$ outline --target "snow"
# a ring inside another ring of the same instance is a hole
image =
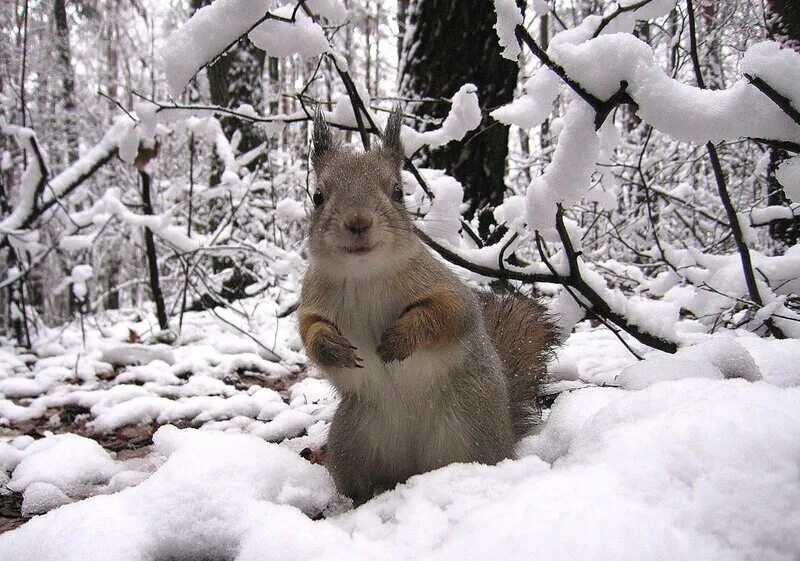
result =
[[[49,483],[39,482],[35,482],[25,489],[21,511],[24,516],[29,516],[33,514],[40,514],[71,502],[70,498],[57,486]]]
[[[425,214],[419,226],[429,235],[435,238],[457,246],[461,238],[460,234],[461,224],[461,206],[463,199],[463,186],[454,178],[439,170],[422,170],[423,176],[434,196],[432,202],[426,207]]]
[[[306,218],[306,214],[303,202],[292,199],[281,199],[276,205],[276,211],[278,220],[284,223],[298,222],[302,221]]]
[[[523,85],[524,94],[510,103],[495,110],[490,113],[493,118],[505,124],[513,124],[525,129],[529,129],[539,125],[551,114],[553,104],[559,93],[561,84],[560,79],[551,71],[547,67],[541,66]]]
[[[643,5],[635,9],[619,14],[603,29],[603,33],[633,32],[636,21],[642,20],[646,21],[658,18],[667,14],[675,8],[676,0],[651,0]],[[617,4],[621,8],[628,8],[640,2],[642,0],[622,0]],[[613,11],[604,14],[604,16],[610,16]]]
[[[539,16],[547,14],[550,10],[550,7],[546,0],[532,0],[531,6],[538,17]]]
[[[159,465],[147,479],[114,494],[96,496],[55,509],[0,537],[4,559],[144,559],[151,558],[306,559],[312,557],[331,559],[590,559],[758,559],[793,560],[800,543],[798,458],[800,454],[800,388],[778,388],[766,382],[695,379],[659,382],[638,391],[595,387],[559,395],[541,431],[519,444],[520,458],[492,466],[459,463],[417,477],[355,510],[347,510],[323,467],[310,464],[284,447],[250,436],[164,427],[155,434],[153,452]],[[36,486],[32,497],[61,498],[55,490]],[[324,520],[308,518],[322,512]]]
[[[49,179],[47,188],[42,195],[39,207],[49,207],[57,200],[63,198],[81,177],[100,161],[107,158],[117,150],[120,138],[134,125],[127,116],[116,118],[114,123],[106,132],[100,141],[59,174]],[[33,208],[30,200],[22,197],[20,202],[7,217],[0,221],[0,239],[4,234],[20,229],[30,217]]]
[[[170,364],[175,364],[175,357],[169,346],[165,345],[148,345],[128,343],[119,343],[102,348],[101,360],[108,363],[116,366],[129,365],[148,364],[157,360]]]
[[[751,225],[755,226],[760,225],[764,225],[772,221],[782,219],[791,219],[800,214],[800,202],[796,202],[786,206],[782,205],[772,205],[765,207],[752,209],[749,214]]]
[[[85,299],[88,293],[86,282],[93,277],[93,271],[91,265],[81,264],[73,267],[71,274],[68,280],[71,284],[72,288],[72,292],[79,301]]]
[[[177,96],[201,67],[212,60],[229,44],[245,33],[251,26],[275,6],[275,2],[268,0],[215,0],[215,2],[196,11],[188,21],[170,34],[162,54],[168,83],[173,93]]]
[[[766,41],[754,45],[746,51],[740,63],[742,72],[761,79],[783,96],[788,98],[796,109],[800,106],[800,78],[797,69],[800,64],[800,54],[790,48],[783,48],[779,43],[772,41]]]
[[[723,379],[723,375],[719,369],[710,364],[693,360],[668,357],[654,357],[636,364],[622,371],[616,380],[624,389],[633,390],[640,390],[660,381],[679,380],[686,378]]]
[[[800,202],[800,156],[795,156],[780,164],[776,170],[775,177],[783,187],[784,192],[789,199],[795,202]]]
[[[707,335],[679,322],[678,335],[690,343],[674,357],[652,352],[640,363],[606,329],[591,329],[582,323],[567,340],[551,370],[552,387],[585,387],[559,394],[540,428],[518,445],[518,458],[493,466],[458,464],[419,476],[354,510],[337,494],[326,470],[299,457],[302,449],[322,446],[337,399],[329,383],[312,376],[293,383],[285,394],[255,384],[233,383],[241,374],[266,382],[298,372],[296,325],[291,318],[274,323],[278,303],[263,299],[243,302],[253,331],[283,358],[279,365],[256,355],[257,345],[207,312],[187,312],[184,322],[186,342],[172,347],[124,342],[131,332],[141,332],[149,320],[101,319],[102,332],[89,327],[84,348],[77,325],[36,343],[45,355],[27,366],[2,348],[0,382],[59,381],[30,388],[22,404],[14,403],[1,384],[0,415],[13,422],[45,418],[54,407],[84,407],[83,433],[0,439],[0,466],[11,488],[22,492],[25,513],[45,513],[0,537],[2,559],[186,559],[210,556],[238,560],[273,558],[292,559],[501,559],[611,559],[792,559],[798,547],[800,428],[800,340],[765,340],[744,331]],[[89,437],[130,426],[171,423],[189,423],[193,428],[160,427],[142,457],[125,459],[105,450]],[[502,214],[517,221],[524,201],[512,198]],[[654,302],[650,315],[664,315]]]
[[[15,228],[13,219],[15,215],[25,216],[34,212],[38,201],[36,197],[41,197],[40,184],[47,179],[47,169],[42,166],[36,155],[37,149],[46,163],[46,157],[38,143],[35,132],[30,128],[7,124],[5,117],[0,117],[0,134],[12,136],[24,151],[26,156],[26,165],[20,176],[19,192],[17,197],[18,201],[13,213],[0,223],[0,232],[7,232]]]
[[[67,252],[75,252],[89,248],[93,245],[94,240],[92,235],[72,235],[62,237],[59,241],[59,248]]]
[[[188,237],[184,231],[184,228],[172,223],[170,218],[167,214],[161,215],[143,215],[132,212],[120,201],[120,191],[116,188],[111,188],[106,191],[98,205],[95,209],[96,213],[104,212],[117,217],[127,224],[136,227],[145,227],[151,230],[155,235],[176,248],[184,252],[190,252],[196,250],[203,245],[203,236]]]
[[[65,493],[73,493],[81,487],[93,483],[107,481],[118,471],[117,463],[98,443],[93,440],[72,434],[61,434],[38,440],[32,443],[23,450],[21,460],[15,468],[8,487],[15,491],[24,491],[32,483],[48,483],[57,487]]]
[[[639,118],[675,140],[700,144],[747,137],[783,139],[800,142],[800,126],[743,78],[726,90],[706,90],[682,83],[668,76],[655,61],[651,47],[628,33],[611,33],[590,39],[600,21],[589,16],[579,26],[555,35],[547,53],[566,70],[567,75],[600,100],[609,99],[625,82],[626,91],[637,104]],[[556,205],[561,203],[566,209],[584,199],[600,202],[601,206],[614,205],[616,181],[611,174],[599,173],[600,184],[590,192],[597,162],[608,163],[619,138],[613,121],[603,124],[599,135],[595,132],[594,111],[572,91],[572,99],[560,125],[553,121],[550,132],[559,138],[551,160],[542,175],[533,178],[526,191],[528,228],[551,241],[558,241],[554,228]],[[538,126],[550,115],[561,86],[554,73],[541,66],[525,84],[523,96],[492,112],[491,116],[501,122],[527,128]],[[772,42],[751,45],[743,57],[742,70],[762,74],[779,85],[781,93],[793,99],[798,90],[795,70],[800,56]],[[639,311],[635,302],[607,289],[600,275],[589,271],[583,276],[610,303],[611,307],[648,331],[669,340],[675,336],[667,324],[677,316],[677,308],[668,309],[662,317]],[[719,270],[705,279],[716,289],[746,296],[740,272],[731,259],[725,272]],[[763,224],[771,219],[789,217],[795,212],[788,207],[781,209],[754,209],[748,218],[741,214],[740,221],[752,245],[756,235],[750,225]],[[793,158],[779,167],[778,176],[790,199],[800,197],[800,167]],[[796,315],[763,283],[758,290],[766,295],[766,307],[758,313],[753,321],[763,322],[769,310],[793,319]],[[718,312],[732,305],[731,299],[702,294],[690,308],[701,316],[712,308]],[[665,1],[651,3],[624,16],[647,19],[668,13],[676,3]],[[800,332],[792,319],[777,318],[776,323],[790,335]],[[571,317],[578,317],[576,310],[566,304]],[[775,269],[795,268],[788,263]]]
[[[223,52],[225,48],[250,30],[248,36],[257,47],[265,51],[268,56],[285,57],[297,54],[303,56],[317,56],[330,49],[322,28],[292,2],[281,5],[273,0],[218,0],[196,11],[189,20],[170,34],[162,53],[168,83],[173,93],[177,96],[190,80],[201,68]],[[318,0],[307,3],[309,8],[333,22],[341,21],[347,16],[344,7],[338,0]],[[251,30],[253,26],[268,14],[275,16],[267,18]]]
[[[668,76],[654,60],[652,48],[630,34],[604,35],[578,45],[563,43],[553,45],[549,51],[555,61],[562,65],[569,76],[600,99],[606,99],[620,88],[620,81],[628,81],[627,91],[639,106],[638,114],[643,120],[676,140],[701,144],[709,141],[716,142],[744,137],[773,138],[800,141],[800,128],[770,100],[743,78],[726,90],[704,90],[678,81]],[[744,57],[754,49],[758,50],[758,44],[749,48]],[[740,107],[749,107],[748,111],[742,112]]]
[[[561,81],[552,71],[544,66],[540,66],[523,86],[524,94],[510,103],[493,111],[490,116],[505,124],[513,124],[527,129],[540,125],[549,115],[559,92]],[[629,33],[633,31],[637,20],[649,20],[668,14],[675,6],[675,0],[654,0],[634,10],[622,13],[614,18],[603,30],[602,34],[619,33]],[[495,1],[498,18],[497,30],[501,45],[507,48],[502,52],[505,57],[516,61],[519,53],[519,47],[514,34],[514,27],[523,20],[512,0]],[[551,39],[548,55],[557,60],[560,45],[576,45],[590,40],[603,19],[598,16],[588,16],[576,27],[558,32]],[[542,2],[533,8],[538,15],[546,14],[550,8],[546,2]],[[594,72],[604,71],[604,62]],[[615,90],[620,85],[617,79]],[[624,7],[625,3],[620,3],[619,7]],[[569,72],[571,78],[578,79]],[[503,16],[501,25],[501,11]]]
[[[139,147],[139,129],[132,127],[122,134],[118,142],[118,152],[121,159],[129,164],[133,164],[138,153]]]
[[[401,138],[407,156],[411,156],[424,145],[434,148],[441,146],[451,141],[457,141],[463,139],[467,132],[476,128],[480,125],[482,117],[477,95],[477,86],[468,83],[460,87],[453,97],[451,109],[439,129],[422,132],[418,132],[404,125],[401,130]]]
[[[275,527],[258,525],[274,517],[278,526],[283,513],[297,511],[315,515],[332,500],[332,483],[322,467],[309,464],[290,451],[253,437],[164,427],[154,435],[154,453],[165,458],[163,465],[141,484],[112,495],[98,496],[56,510],[27,524],[18,531],[0,537],[0,545],[5,559],[30,558],[34,551],[37,559],[144,559],[154,555],[161,558],[232,558],[244,537]],[[279,505],[292,504],[291,509]]]
[[[531,230],[537,230],[543,235],[551,235],[555,228],[556,203],[562,203],[565,207],[577,203],[583,193],[588,187],[599,152],[599,139],[594,130],[594,113],[586,105],[576,101],[571,104],[564,118],[565,125],[551,162],[540,177],[533,179],[527,190],[527,211],[528,225]]]
[[[332,111],[326,115],[326,121],[337,124],[354,128],[358,126],[358,122],[355,117],[355,112],[349,95],[341,94],[335,97],[335,103]],[[370,97],[365,84],[361,83],[356,83],[356,91],[364,107],[369,110]],[[341,60],[338,58],[335,59],[337,67],[341,70],[346,71],[346,63],[343,68],[339,63],[342,61],[346,62],[342,56]],[[374,114],[370,111],[370,116],[374,122],[378,122]]]
[[[523,23],[523,17],[521,12],[514,0],[494,0],[494,7],[498,21],[493,26],[497,33],[499,43],[503,50],[500,55],[505,58],[516,62],[521,51],[515,32],[516,26]]]
[[[735,305],[737,298],[748,298],[749,294],[741,273],[741,262],[737,253],[715,256],[692,250],[675,248],[665,244],[663,248],[670,262],[682,269],[682,276],[690,281],[694,286],[675,286],[664,293],[664,300],[671,301],[690,311],[707,323],[711,316]],[[757,286],[766,306],[749,320],[753,327],[759,327],[766,317],[765,312],[776,313],[781,316],[773,318],[789,337],[799,336],[798,315],[784,304],[786,296],[797,291],[800,274],[800,247],[794,246],[787,249],[783,256],[766,256],[755,250],[750,251],[753,266],[770,280],[773,290],[760,278],[756,279]],[[704,290],[698,287],[709,287]]]
[[[335,24],[343,23],[347,17],[347,8],[342,0],[306,0],[305,4],[313,14],[326,18],[330,23]]]
[[[668,76],[655,61],[651,47],[628,33],[605,34],[593,39],[582,29],[598,23],[589,16],[581,26],[556,34],[547,53],[566,70],[567,75],[601,100],[607,99],[620,88],[620,81],[628,82],[627,91],[639,107],[638,115],[646,122],[677,140],[697,143],[716,142],[744,137],[771,138],[800,141],[800,128],[771,101],[743,78],[726,90],[704,90],[678,81]],[[742,71],[756,73],[785,95],[800,102],[800,81],[793,70],[797,67],[800,55],[771,42],[754,44],[746,51],[741,64]],[[491,115],[502,122],[528,128],[539,125],[547,116],[558,93],[557,79],[551,71],[542,66],[525,84],[525,95],[494,111]],[[660,13],[675,2],[653,2],[653,9]],[[748,112],[741,112],[740,107],[749,107]]]
[[[295,22],[291,24],[276,20],[267,20],[251,31],[248,36],[255,46],[265,51],[268,56],[277,57],[285,57],[295,54],[307,57],[317,56],[327,51],[330,47],[322,29],[319,24],[315,23],[300,8],[295,15]],[[290,19],[295,9],[294,3],[279,7],[271,12],[277,16]]]
[[[524,221],[525,207],[525,198],[520,195],[510,195],[505,198],[501,204],[496,207],[493,212],[494,217],[498,224],[504,224],[515,231],[520,229]]]

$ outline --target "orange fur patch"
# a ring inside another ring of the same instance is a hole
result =
[[[333,326],[330,321],[317,314],[307,314],[301,313],[298,322],[298,324],[301,340],[306,349],[307,353],[313,353],[314,344],[318,336],[324,331],[335,331]]]
[[[453,290],[442,289],[433,291],[408,307],[398,320],[396,325],[415,346],[443,346],[457,341],[463,332],[466,320],[462,304],[457,294]]]

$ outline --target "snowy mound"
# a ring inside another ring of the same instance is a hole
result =
[[[164,456],[164,463],[145,482],[120,492],[63,506],[0,537],[2,559],[74,560],[217,559],[255,560],[274,559],[599,559],[796,559],[800,540],[800,387],[778,388],[764,381],[688,379],[656,383],[640,391],[595,387],[560,395],[541,433],[522,442],[520,459],[494,466],[454,465],[417,477],[357,509],[343,513],[327,473],[284,448],[250,436],[164,427],[155,434],[154,454]],[[311,519],[322,512],[326,519]]]

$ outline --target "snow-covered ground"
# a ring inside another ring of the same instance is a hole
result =
[[[84,345],[78,325],[39,334],[33,354],[21,354],[6,343],[0,350],[0,497],[22,496],[22,513],[31,520],[0,536],[1,560],[334,559],[610,559],[797,560],[800,544],[800,340],[770,341],[743,333],[703,334],[689,321],[678,325],[682,339],[695,344],[673,357],[651,354],[639,364],[609,331],[583,325],[568,339],[551,371],[550,391],[561,391],[538,431],[519,444],[519,457],[496,466],[454,465],[418,477],[354,510],[337,494],[325,469],[304,459],[301,450],[321,448],[336,401],[330,387],[307,369],[292,317],[277,318],[286,305],[255,299],[242,304],[242,315],[226,311],[186,313],[182,340],[173,346],[144,344],[153,319],[120,312],[86,320]]]

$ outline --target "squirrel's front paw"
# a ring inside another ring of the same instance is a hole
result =
[[[377,353],[383,363],[388,363],[395,360],[401,361],[409,357],[414,352],[414,344],[401,330],[394,326],[385,331],[377,348]]]
[[[362,368],[361,359],[355,353],[356,348],[343,336],[333,331],[321,334],[315,339],[313,352],[314,358],[321,366],[345,368]]]

